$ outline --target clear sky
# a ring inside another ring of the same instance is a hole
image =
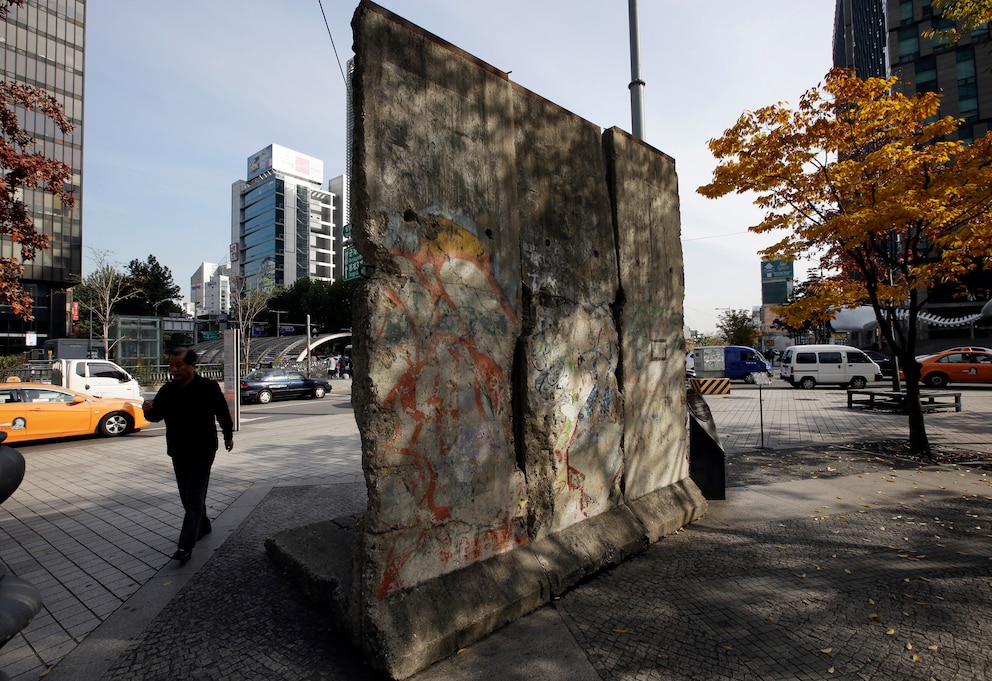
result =
[[[189,296],[189,279],[201,262],[221,262],[230,243],[231,183],[245,177],[247,157],[273,142],[323,160],[325,180],[345,172],[345,83],[317,0],[174,0],[168,4],[128,0],[102,0],[87,4],[84,190],[84,277],[93,263],[92,249],[108,250],[119,265],[154,254]],[[675,158],[679,178],[686,291],[686,325],[703,333],[714,330],[721,308],[748,309],[761,303],[758,250],[773,243],[773,237],[746,232],[761,216],[746,197],[706,200],[694,190],[709,181],[715,162],[705,143],[732,125],[743,111],[779,102],[796,103],[803,92],[820,83],[830,67],[834,0],[639,0],[641,77],[644,81],[645,141]],[[601,127],[631,128],[628,2],[624,0],[383,0],[383,6],[509,74],[512,80]],[[321,0],[342,66],[351,55],[351,20],[357,1]],[[797,277],[804,278],[806,266],[797,263]]]

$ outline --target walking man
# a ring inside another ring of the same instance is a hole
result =
[[[217,383],[196,373],[197,352],[184,347],[176,347],[169,355],[169,368],[173,380],[161,387],[154,400],[146,400],[142,406],[147,420],[155,422],[165,419],[167,452],[171,457],[181,501],[185,512],[177,550],[172,558],[183,563],[189,560],[196,541],[211,532],[210,520],[206,515],[206,498],[211,468],[218,448],[217,423],[222,430],[226,451],[233,449],[233,420],[224,395]]]

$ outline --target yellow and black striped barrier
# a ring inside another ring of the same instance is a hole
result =
[[[728,395],[731,391],[730,380],[726,378],[692,378],[691,383],[695,390],[704,395]]]

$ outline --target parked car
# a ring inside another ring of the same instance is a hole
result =
[[[253,370],[244,376],[240,382],[240,393],[242,402],[249,402],[254,401],[264,404],[276,399],[323,398],[332,388],[331,384],[325,380],[308,378],[298,371],[275,368]]]
[[[0,385],[0,432],[7,433],[5,443],[97,434],[110,437],[124,435],[149,425],[143,414],[140,401],[120,398],[100,398],[46,383],[21,382],[9,379]]]
[[[882,376],[880,368],[861,350],[841,345],[798,345],[787,348],[783,355],[779,372],[781,377],[795,387],[811,389],[820,384],[833,384],[862,389],[872,380],[881,380]]]
[[[953,350],[935,354],[918,361],[921,367],[921,382],[933,388],[941,388],[957,382],[992,383],[992,352],[969,352]]]
[[[892,376],[894,371],[894,363],[891,357],[875,350],[863,350],[864,353],[873,361],[877,364],[880,369],[883,376]]]

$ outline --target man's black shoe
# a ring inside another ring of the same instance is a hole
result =
[[[184,549],[179,549],[173,554],[172,559],[177,560],[182,564],[186,563],[191,557],[191,551]]]
[[[208,526],[204,528],[202,526],[198,535],[198,539],[202,539],[204,537],[208,535],[212,532],[212,527]]]

